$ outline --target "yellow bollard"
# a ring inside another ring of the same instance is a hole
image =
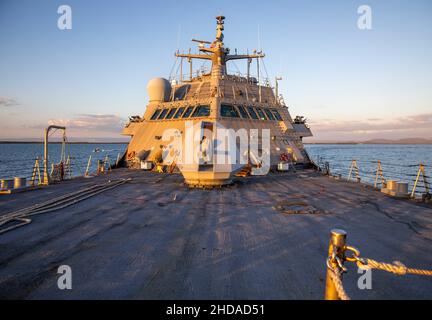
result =
[[[335,270],[340,270],[340,266],[337,262],[337,257],[343,265],[345,258],[346,232],[344,230],[338,229],[332,229],[330,235],[330,239],[328,253],[328,257],[331,267]],[[326,281],[325,294],[325,300],[341,300],[338,294],[333,281],[330,274],[331,270],[327,267]]]

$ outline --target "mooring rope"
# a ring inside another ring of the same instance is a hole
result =
[[[385,271],[399,275],[413,274],[418,275],[428,276],[432,276],[432,270],[421,269],[413,268],[409,268],[399,261],[395,261],[392,263],[379,262],[375,260],[367,258],[363,258],[357,262],[358,267],[377,269]]]
[[[334,271],[330,269],[330,275],[333,282],[338,295],[341,300],[351,300],[351,299],[346,292],[343,286],[342,277],[341,279],[341,274]]]
[[[359,268],[366,269],[376,269],[399,275],[405,275],[409,274],[425,276],[432,276],[432,270],[425,269],[411,268],[408,267],[400,261],[395,261],[392,263],[380,262],[373,259],[360,257],[360,251],[356,248],[348,245],[344,245],[343,248],[342,258],[333,258],[337,263],[337,267],[332,267],[330,263],[332,261],[330,256],[327,261],[327,271],[333,284],[339,299],[344,300],[350,300],[350,299],[343,286],[342,277],[342,273],[347,271],[343,264],[345,262],[354,262]],[[351,256],[346,256],[345,253],[349,251],[353,253]]]
[[[0,229],[0,234],[4,233],[33,222],[30,217],[34,215],[55,211],[65,208],[109,190],[117,187],[131,180],[131,178],[114,181],[108,181],[107,183],[82,189],[78,191],[64,195],[50,201],[35,205],[9,213],[0,217],[0,227],[14,221],[18,221],[22,222],[12,226]]]

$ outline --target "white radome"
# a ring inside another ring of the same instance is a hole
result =
[[[150,103],[154,103],[165,102],[169,101],[170,96],[171,92],[171,85],[170,83],[167,79],[163,78],[154,78],[148,82],[147,87],[148,94]]]

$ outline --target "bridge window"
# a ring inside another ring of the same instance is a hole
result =
[[[177,109],[178,108],[172,108],[168,113],[165,119],[171,119],[175,113]]]
[[[243,106],[237,106],[238,109],[241,117],[243,118],[247,118],[245,119],[249,118],[248,114]]]
[[[273,109],[272,110],[272,111],[274,115],[277,120],[282,121],[283,119],[277,110]]]
[[[208,105],[201,105],[197,107],[196,108],[193,113],[191,117],[206,117],[210,115],[210,106]]]
[[[149,119],[152,120],[156,120],[159,115],[161,111],[161,109],[156,109],[158,110],[155,110],[151,118]]]
[[[182,118],[188,118],[191,114],[194,108],[195,107],[187,107],[186,110],[182,116]]]
[[[222,103],[220,110],[221,116],[224,117],[228,117],[239,118],[239,114],[237,110],[231,105],[223,105]]]
[[[266,116],[265,116],[263,111],[261,110],[263,109],[257,108],[256,109],[258,113],[260,121],[261,120],[266,120]]]
[[[258,116],[256,112],[253,107],[249,106],[248,105],[247,109],[252,119],[256,119],[257,121],[258,117]]]
[[[180,107],[177,112],[174,116],[173,118],[176,119],[180,117],[183,113],[185,109],[184,107]]]
[[[264,111],[267,116],[269,120],[275,120],[274,116],[273,115],[269,109],[264,109]]]
[[[159,120],[164,119],[168,111],[168,109],[162,109],[162,111],[159,116],[158,119]]]

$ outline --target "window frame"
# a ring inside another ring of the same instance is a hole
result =
[[[210,105],[206,104],[202,104],[197,106],[196,106],[190,116],[190,118],[196,118],[205,117],[209,117],[211,112],[211,110]],[[208,114],[204,115],[195,115],[196,112],[199,112],[200,108],[207,108],[208,110]]]
[[[195,106],[188,106],[187,108],[186,106],[184,113],[183,113],[181,118],[183,119],[186,118],[190,118],[190,117],[193,112],[195,108]],[[187,114],[188,110],[190,110],[189,114]]]
[[[279,112],[275,109],[271,109],[271,111],[275,117],[276,120],[279,121],[283,121],[283,119]]]
[[[252,106],[247,106],[246,108],[248,113],[249,113],[251,119],[254,120],[260,120],[260,119],[254,107]]]
[[[186,108],[187,107],[179,107],[178,106],[177,111],[174,115],[172,119],[180,119]]]
[[[271,121],[275,121],[275,118],[273,114],[270,109],[266,108],[261,109],[263,110],[268,119],[269,120]]]
[[[167,108],[163,108],[157,119],[157,120],[161,120],[165,119],[165,118],[167,114],[169,109]]]
[[[173,117],[177,111],[177,109],[175,106],[174,108],[170,108],[170,109],[165,118],[165,120],[169,120],[173,118]]]
[[[220,116],[226,118],[241,118],[239,113],[235,107],[236,106],[229,104],[227,104],[223,103],[225,104],[220,104]],[[234,112],[238,115],[236,116],[232,116],[222,115],[222,111],[223,107],[229,107],[232,109],[230,110],[236,111]]]
[[[158,118],[160,114],[162,109],[158,109],[160,108],[156,109],[150,118],[150,120],[154,121],[158,119],[156,118]]]
[[[241,118],[244,119],[250,119],[250,116],[244,106],[240,105],[235,106],[237,107],[239,113]],[[241,111],[242,109],[244,113],[244,116],[243,113]]]
[[[259,108],[260,107],[256,107],[255,110],[256,110],[259,117],[258,121],[259,120],[263,120],[262,121],[268,120],[263,109]],[[264,117],[262,119],[261,113]]]

